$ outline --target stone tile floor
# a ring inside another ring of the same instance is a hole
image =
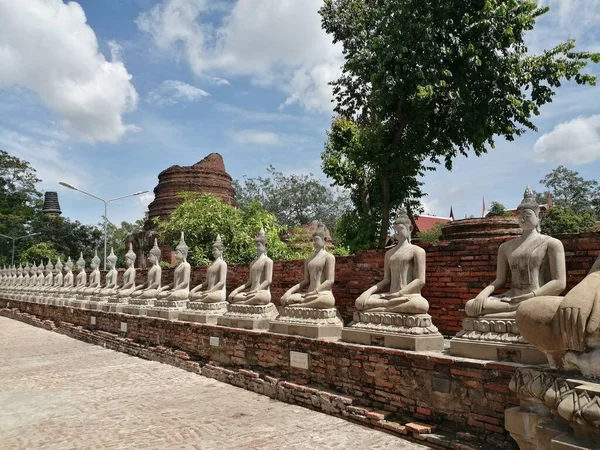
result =
[[[284,403],[163,364],[144,360],[85,343],[0,316],[0,449],[263,449],[400,449],[413,450],[426,448],[391,435],[297,406]]]

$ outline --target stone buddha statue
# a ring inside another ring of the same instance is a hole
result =
[[[73,263],[70,256],[69,256],[65,264],[65,272],[63,285],[59,289],[59,294],[67,294],[73,289],[74,285],[74,276],[72,271],[73,267]]]
[[[53,271],[54,267],[50,259],[48,259],[48,263],[47,263],[45,268],[46,272],[43,283],[44,290],[46,290],[51,287],[52,287],[53,283],[54,275]]]
[[[149,299],[154,299],[156,298],[161,287],[162,274],[162,270],[160,266],[161,256],[161,251],[157,244],[157,240],[155,237],[154,245],[148,253],[148,262],[152,265],[147,274],[147,283],[137,287],[138,290],[134,291],[131,295],[132,298]]]
[[[19,266],[16,270],[17,276],[15,286],[18,288],[22,286],[23,280],[23,268],[22,264],[19,264]]]
[[[519,224],[523,231],[520,237],[503,243],[498,250],[496,279],[473,299],[467,302],[465,309],[467,316],[472,317],[501,318],[514,318],[518,307],[522,302],[527,301],[535,297],[560,294],[566,288],[566,278],[565,257],[562,243],[558,240],[540,233],[539,224],[539,206],[531,189],[527,187],[523,200],[517,209]],[[510,270],[511,288],[503,294],[492,296],[495,290],[503,288]]]
[[[87,274],[85,268],[85,260],[81,251],[80,257],[76,263],[76,266],[79,271],[75,278],[75,285],[72,291],[76,294],[82,294],[83,290],[87,288]]]
[[[117,284],[118,280],[118,271],[116,268],[117,257],[114,253],[112,246],[111,251],[107,259],[107,265],[109,269],[105,277],[105,284],[104,288],[99,289],[94,295],[101,298],[113,296],[116,296],[118,292],[118,288]]]
[[[136,290],[135,277],[136,279],[135,259],[136,261],[137,255],[133,251],[132,247],[132,243],[130,242],[128,251],[125,255],[125,264],[126,268],[125,272],[123,276],[123,285],[117,293],[116,297],[119,299],[123,299],[130,298],[132,293]]]
[[[91,265],[92,271],[90,274],[88,287],[82,291],[82,295],[86,296],[90,296],[94,294],[101,289],[101,274],[99,268],[101,261],[97,254],[97,250],[95,250],[95,254],[91,261]]]
[[[55,294],[59,291],[62,286],[64,277],[62,270],[64,266],[59,256],[54,269],[55,274],[53,280],[53,284],[51,290],[50,288],[48,293]]]
[[[587,276],[564,296],[537,296],[520,305],[516,313],[516,320],[518,328],[525,339],[545,353],[551,366],[561,369],[572,370],[576,368],[586,375],[600,378],[600,256],[593,265]]]
[[[37,291],[41,290],[43,287],[45,278],[43,273],[45,268],[43,264],[43,261],[40,261],[40,263],[37,268],[36,280],[35,289]]]
[[[281,297],[281,306],[326,309],[333,308],[335,304],[335,299],[332,292],[332,286],[335,280],[335,257],[325,250],[325,232],[323,224],[319,224],[312,237],[315,253],[305,261],[304,274],[304,280],[291,288]],[[306,288],[305,292],[301,293],[297,292]]]
[[[266,254],[266,249],[267,241],[264,229],[261,229],[255,240],[256,257],[249,266],[249,276],[247,282],[230,293],[228,299],[230,303],[235,304],[258,305],[265,305],[271,302],[271,297],[270,286],[272,282],[273,262]]]
[[[30,266],[28,262],[26,262],[26,264],[23,270],[23,277],[22,288],[26,290],[29,286],[30,282],[30,270],[31,270]]]
[[[226,287],[227,265],[222,256],[223,248],[222,240],[219,234],[212,246],[212,251],[214,260],[207,268],[205,281],[197,286],[190,292],[189,299],[193,302],[216,303],[226,301]]]
[[[356,310],[361,311],[384,312],[411,314],[422,314],[427,313],[429,306],[428,302],[421,294],[421,289],[425,284],[426,262],[426,255],[423,249],[411,243],[412,223],[406,212],[401,212],[393,224],[398,244],[386,252],[384,260],[384,279],[364,292],[356,301]]]
[[[158,289],[157,295],[157,299],[172,302],[180,302],[188,300],[190,283],[191,267],[187,260],[188,251],[189,249],[184,239],[184,234],[182,231],[180,241],[175,250],[175,256],[177,260],[177,264],[174,273],[173,282]]]

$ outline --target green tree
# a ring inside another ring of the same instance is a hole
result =
[[[319,180],[315,178],[313,174],[305,175],[285,175],[277,170],[271,165],[267,169],[268,177],[247,178],[242,182],[235,180],[236,200],[241,208],[245,208],[253,202],[259,202],[266,211],[274,214],[281,225],[289,227],[308,224],[316,220],[323,222],[330,230],[334,230],[338,219],[348,207],[348,199],[346,195],[337,192]]]
[[[545,197],[549,193],[551,196],[553,205],[560,207],[567,208],[580,213],[587,212],[593,212],[596,217],[600,217],[600,189],[596,180],[586,180],[577,172],[560,165],[544,177],[540,182],[546,189]]]
[[[595,228],[595,217],[591,211],[584,212],[576,211],[572,208],[560,206],[555,206],[546,212],[541,221],[541,228],[543,233],[553,236],[568,233],[579,233],[593,231]]]
[[[381,222],[379,226],[379,243],[383,245],[395,205],[404,204],[411,191],[400,189],[394,195],[393,186],[416,179],[425,171],[442,162],[450,171],[454,157],[468,155],[470,150],[479,157],[493,147],[496,135],[512,141],[527,130],[537,130],[531,117],[539,114],[540,107],[549,102],[564,79],[594,86],[596,77],[581,72],[589,61],[600,62],[600,54],[574,51],[575,43],[572,39],[538,55],[528,54],[524,36],[549,9],[529,0],[451,0],[440,2],[425,0],[326,0],[320,10],[323,28],[342,44],[345,57],[342,74],[333,84],[337,114],[357,122],[361,134],[371,137],[372,145],[361,145],[360,161],[370,161],[368,178],[378,181],[381,203]],[[330,176],[339,183],[336,169]],[[358,165],[356,173],[364,166]]]
[[[38,265],[41,260],[45,266],[49,259],[55,264],[59,256],[64,264],[66,260],[63,254],[59,253],[54,247],[52,243],[46,242],[40,242],[28,248],[20,253],[18,262],[24,265],[27,262]]]
[[[418,240],[421,242],[438,242],[441,238],[442,234],[442,230],[446,224],[442,223],[436,223],[430,230],[422,231],[417,233]]]
[[[251,203],[242,209],[235,208],[225,203],[221,200],[211,195],[205,195],[199,196],[194,193],[181,193],[184,200],[172,213],[168,220],[161,222],[159,226],[159,234],[164,241],[170,243],[174,249],[179,241],[181,231],[185,232],[185,240],[190,249],[188,260],[193,264],[199,265],[208,264],[212,259],[212,245],[217,235],[221,235],[224,247],[224,258],[231,263],[245,263],[251,261],[255,255],[254,241],[259,229],[264,228],[268,241],[267,252],[272,259],[292,259],[304,256],[293,251],[284,244],[279,237],[283,230],[272,213],[266,212],[258,202]]]
[[[123,220],[119,226],[118,226],[109,221],[107,224],[107,256],[110,252],[110,249],[113,248],[114,252],[117,256],[117,267],[124,267],[124,258],[127,251],[126,245],[126,241],[129,236],[137,234],[143,230],[145,219],[139,219],[132,223]],[[98,224],[98,229],[102,229],[103,224]],[[101,244],[102,250],[99,254],[103,253],[103,244]]]
[[[498,202],[492,201],[490,210],[489,211],[486,217],[509,217],[513,215],[510,212],[505,209],[504,205]]]

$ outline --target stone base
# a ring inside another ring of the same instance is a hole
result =
[[[513,344],[500,342],[480,341],[469,340],[455,337],[450,342],[450,355],[455,356],[477,359],[497,361],[516,362],[526,364],[548,364],[546,355],[530,344]]]
[[[106,299],[92,298],[87,304],[87,309],[92,310],[102,310],[102,306],[107,304],[107,300]]]
[[[128,303],[127,298],[117,297],[108,297],[107,302],[113,304],[124,304]]]
[[[564,433],[551,440],[549,450],[596,450],[600,449],[600,442],[588,441],[583,440],[579,439],[570,433]]]
[[[142,316],[146,316],[148,311],[152,308],[152,306],[138,305],[126,304],[128,305],[122,305],[121,308],[121,312],[125,314]]]
[[[223,326],[237,328],[256,330],[269,330],[269,324],[278,314],[277,309],[274,304],[270,303],[266,305],[254,305],[232,304],[228,304],[227,308],[227,312],[217,318],[217,324]]]
[[[169,300],[156,300],[153,305],[157,308],[167,308],[171,309],[176,308],[181,309],[186,307],[188,303],[188,300],[173,301]]]
[[[281,307],[277,319],[271,322],[269,326],[269,331],[275,333],[295,335],[318,339],[334,341],[341,338],[343,326],[343,322],[336,308],[324,309],[293,307]]]
[[[141,298],[137,297],[139,298],[132,298],[128,301],[130,305],[143,306],[150,306],[150,307],[155,305],[156,299],[152,298]]]
[[[341,337],[342,341],[346,342],[408,350],[417,351],[442,351],[444,348],[444,339],[441,333],[424,335],[406,334],[371,331],[351,328],[343,328]]]
[[[507,319],[485,318],[464,318],[462,325],[462,330],[456,334],[457,338],[479,342],[483,341],[488,342],[493,342],[517,344],[528,344],[526,340],[521,336],[518,330],[515,319]]]
[[[146,315],[149,317],[154,317],[166,319],[170,320],[174,320],[178,319],[180,312],[187,306],[188,300],[175,301],[163,300],[156,300],[154,303],[154,307],[146,308]]]
[[[522,411],[520,407],[514,407],[505,410],[505,429],[509,432],[511,436],[518,444],[520,449],[523,450],[529,449],[534,450],[538,449],[537,442],[537,428],[538,424],[544,422],[547,418],[535,413]]]
[[[227,311],[228,302],[209,303],[189,301],[188,304],[188,308],[182,311],[179,315],[179,320],[215,325],[217,324],[218,317],[226,313]]]
[[[99,310],[101,309],[104,312],[121,313],[123,312],[123,308],[128,306],[128,304],[126,303],[122,303],[110,302],[110,298],[109,301],[99,303],[99,307],[96,308]]]

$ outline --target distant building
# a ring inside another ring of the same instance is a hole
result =
[[[412,237],[416,236],[417,233],[427,231],[433,228],[439,224],[446,224],[452,221],[452,218],[446,217],[440,217],[422,214],[417,216],[413,220],[413,228]]]
[[[61,211],[58,199],[58,194],[54,191],[45,191],[44,202],[42,212],[45,216],[53,218],[60,216],[62,212]]]

